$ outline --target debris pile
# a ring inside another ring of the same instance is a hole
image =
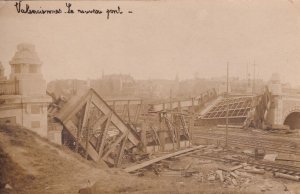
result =
[[[185,181],[204,184],[213,184],[223,188],[243,191],[253,187],[253,185],[259,184],[258,190],[263,192],[268,191],[273,191],[276,189],[272,183],[262,183],[257,180],[269,179],[283,181],[300,181],[300,177],[297,175],[300,171],[296,169],[285,170],[288,166],[276,163],[277,162],[272,159],[278,155],[274,154],[266,154],[264,158],[257,159],[253,153],[251,156],[242,152],[238,152],[235,150],[226,149],[213,145],[201,145],[197,149],[185,151],[179,151],[154,158],[156,156],[151,155],[152,159],[149,160],[136,165],[125,168],[125,171],[129,172],[137,176],[164,178],[177,181],[185,182]]]

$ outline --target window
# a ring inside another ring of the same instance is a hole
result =
[[[40,128],[40,121],[32,121],[31,123],[31,127],[34,128]]]
[[[31,105],[31,113],[34,114],[40,114],[40,106],[38,105]]]
[[[37,68],[36,65],[30,65],[29,68],[29,73],[36,73],[37,72]]]

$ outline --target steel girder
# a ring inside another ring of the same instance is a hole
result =
[[[77,95],[71,98],[55,117],[61,121],[67,131],[73,136],[76,141],[76,147],[80,146],[85,150],[86,156],[90,156],[95,161],[103,160],[113,165],[120,165],[123,155],[124,149],[139,145],[140,141],[136,135],[122,120],[106,102],[91,88],[88,92],[81,96]]]

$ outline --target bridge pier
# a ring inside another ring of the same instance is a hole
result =
[[[300,95],[298,94],[293,94],[285,93],[282,91],[280,79],[279,79],[278,75],[276,76],[272,76],[271,83],[269,84],[269,88],[272,94],[272,100],[271,107],[269,112],[267,121],[269,124],[276,125],[287,125],[292,128],[296,128],[294,127],[300,128],[300,125],[296,124],[300,121],[300,114],[296,114],[296,113],[300,113]],[[292,119],[291,117],[292,114]]]

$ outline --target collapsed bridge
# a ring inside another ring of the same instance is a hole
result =
[[[92,88],[85,95],[81,96],[77,95],[70,99],[63,107],[55,117],[57,119],[63,124],[64,128],[76,141],[76,151],[80,145],[85,151],[87,156],[91,157],[95,161],[103,160],[112,165],[117,165],[121,163],[123,153],[124,149],[139,145],[139,140],[137,136],[110,107]],[[112,133],[116,134],[113,137]]]
[[[85,156],[97,161],[102,160],[112,166],[119,166],[124,158],[128,158],[128,155],[135,155],[137,150],[146,154],[151,152],[160,151],[174,151],[192,145],[193,131],[194,126],[204,125],[213,125],[224,126],[228,117],[228,124],[241,128],[246,128],[250,127],[263,129],[274,128],[290,128],[282,125],[277,127],[271,119],[274,114],[274,102],[276,107],[276,100],[278,96],[267,88],[261,94],[243,95],[231,94],[227,96],[221,95],[218,96],[214,89],[208,90],[198,97],[189,99],[172,99],[154,103],[146,102],[141,99],[111,99],[105,100],[100,97],[93,89],[89,89],[85,94],[76,94],[69,100],[63,103],[59,102],[55,107],[53,112],[53,106],[50,106],[49,110],[56,120],[61,123],[64,129],[64,136],[71,137],[69,144],[76,151],[82,152]],[[289,121],[289,117],[285,120]]]
[[[54,99],[54,103],[49,106],[49,117],[55,118],[49,123],[50,128],[58,125],[52,125],[54,120],[61,125],[63,129],[62,136],[63,143],[71,147],[74,151],[79,152],[86,157],[98,162],[101,160],[106,162],[111,166],[118,166],[122,163],[122,159],[125,158],[137,150],[147,153],[155,151],[167,151],[180,149],[191,145],[191,127],[193,123],[191,114],[205,103],[216,97],[215,90],[211,90],[204,93],[198,97],[189,101],[185,100],[181,101],[172,102],[167,109],[166,103],[153,105],[149,104],[143,104],[143,100],[137,99],[120,100],[114,99],[104,100],[92,89],[86,90],[88,91],[76,93],[68,100],[62,97],[56,98],[54,94],[51,94]],[[183,110],[191,110],[184,113]],[[144,111],[146,106],[149,110]],[[142,111],[143,118],[140,117]]]
[[[266,87],[265,93],[258,95],[230,95],[226,98],[222,96],[220,96],[214,101],[205,109],[198,115],[197,125],[209,125],[226,124],[226,118],[228,118],[230,124],[244,126],[242,127],[247,127],[251,126],[253,127],[262,128],[265,124],[269,108],[270,108],[270,104],[271,94]]]

